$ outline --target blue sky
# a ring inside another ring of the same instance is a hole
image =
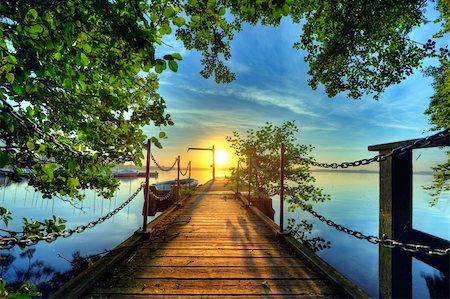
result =
[[[351,100],[342,93],[331,99],[325,93],[323,87],[313,90],[308,85],[307,65],[303,60],[305,53],[292,48],[293,43],[299,39],[300,27],[287,19],[278,27],[244,26],[243,31],[237,33],[232,43],[232,58],[227,63],[237,76],[237,80],[229,84],[219,85],[212,80],[206,80],[198,73],[201,69],[200,54],[194,51],[186,52],[176,39],[169,39],[162,52],[179,52],[184,56],[177,73],[167,71],[162,74],[160,80],[160,92],[167,102],[167,112],[171,114],[175,123],[174,127],[162,128],[167,133],[169,138],[163,142],[164,150],[155,151],[155,155],[164,163],[168,164],[179,153],[184,161],[193,160],[193,164],[204,166],[204,162],[194,160],[207,159],[209,164],[209,155],[204,153],[194,156],[185,152],[189,146],[208,147],[214,144],[218,149],[227,148],[225,137],[235,131],[243,133],[250,128],[254,129],[268,122],[279,125],[288,120],[295,120],[300,129],[298,137],[299,142],[315,146],[313,153],[317,160],[325,162],[341,162],[370,157],[377,153],[368,152],[367,147],[376,144],[421,137],[430,135],[428,119],[423,113],[428,106],[430,97],[433,93],[431,78],[424,77],[419,71],[400,84],[389,88],[377,102],[368,96],[360,100]],[[420,153],[421,170],[431,163],[445,160],[444,151],[428,150]],[[436,28],[431,24],[425,28],[415,31],[411,38],[422,41]],[[157,134],[158,128],[146,127],[146,134]],[[377,169],[377,164],[368,169]]]

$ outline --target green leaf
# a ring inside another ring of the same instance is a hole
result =
[[[80,56],[80,60],[82,65],[85,66],[89,65],[90,62],[86,55],[83,53],[81,53]]]
[[[58,53],[53,54],[53,57],[58,61],[60,61],[62,58],[62,56],[60,52],[56,52]]]
[[[44,29],[42,25],[36,24],[38,25],[34,25],[30,27],[25,27],[26,31],[31,32],[29,33],[35,34],[40,33],[44,31]]]
[[[9,63],[13,64],[17,64],[17,62],[16,57],[12,55],[9,55],[5,57],[4,60]]]
[[[164,15],[166,18],[170,18],[174,17],[175,13],[175,11],[172,7],[168,5],[168,7],[167,5],[164,11]]]
[[[158,133],[160,134],[158,135],[160,139],[161,138],[162,139],[166,137],[166,133],[162,131]]]
[[[67,78],[64,78],[63,83],[63,87],[66,88],[71,88],[72,86],[72,81],[69,77],[65,77]]]
[[[68,178],[68,183],[69,187],[76,187],[80,186],[80,183],[78,178]]]
[[[87,53],[89,54],[90,53],[92,49],[90,45],[88,44],[84,44],[83,46],[83,50]]]
[[[169,61],[168,62],[169,67],[173,72],[177,72],[178,68],[178,63],[176,61],[172,60],[171,60]]]
[[[177,16],[179,17],[175,17],[173,20],[173,24],[179,27],[183,26],[185,23],[185,19],[183,17]]]
[[[7,152],[2,150],[1,152],[0,150],[0,167],[3,167],[9,164],[10,162],[11,161],[9,156]]]
[[[13,73],[8,73],[7,72],[6,77],[7,82],[12,83],[14,82],[15,77]]]
[[[178,53],[174,53],[170,55],[173,56],[171,57],[178,60],[182,60],[182,56]]]
[[[34,9],[30,9],[27,13],[25,19],[27,20],[34,21],[36,20],[38,16],[38,12]]]
[[[31,140],[30,140],[26,142],[26,145],[28,149],[33,150],[35,147],[35,145],[33,141]]]
[[[156,61],[155,70],[157,73],[161,73],[162,71],[166,69],[166,62],[164,60],[158,59]]]
[[[27,115],[29,118],[33,117],[35,113],[34,109],[32,107],[28,106],[27,108],[26,106]]]

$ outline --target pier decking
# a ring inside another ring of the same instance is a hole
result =
[[[167,297],[192,297],[287,298],[350,297],[348,293],[327,278],[303,258],[280,237],[266,221],[256,214],[224,186],[224,181],[217,179],[196,190],[196,195],[185,201],[182,207],[167,214],[152,230],[152,239],[140,243],[119,262],[107,269],[82,293],[82,297],[146,297],[150,296]],[[63,290],[55,296],[72,296]],[[93,278],[88,274],[85,279]]]

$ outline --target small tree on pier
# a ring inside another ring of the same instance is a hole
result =
[[[297,137],[299,130],[294,121],[288,121],[279,126],[268,123],[256,130],[248,129],[245,137],[238,132],[234,131],[233,135],[226,138],[235,152],[240,163],[243,167],[239,169],[234,169],[230,178],[230,183],[234,185],[238,182],[246,187],[250,181],[252,196],[261,199],[279,194],[280,182],[279,166],[280,152],[280,144],[284,143],[286,148],[285,159],[285,178],[289,183],[289,193],[287,199],[290,212],[300,208],[299,200],[310,204],[330,200],[330,196],[324,193],[322,189],[314,186],[315,179],[308,164],[299,164],[296,157],[300,156],[314,159],[310,154],[312,146],[299,143]],[[311,238],[312,224],[303,219],[299,223],[294,219],[289,219],[288,229],[306,244],[315,250],[320,250],[330,244],[320,237]],[[252,168],[252,174],[250,178],[248,166]]]

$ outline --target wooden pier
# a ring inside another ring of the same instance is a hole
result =
[[[91,298],[118,297],[122,298],[155,296],[160,297],[204,298],[219,297],[252,298],[273,298],[366,297],[367,295],[297,242],[291,237],[277,234],[277,225],[253,207],[249,207],[230,190],[224,186],[224,180],[216,179],[197,189],[195,195],[184,201],[181,207],[174,207],[165,212],[148,226],[151,236],[135,235],[119,246],[119,250],[112,252],[81,274],[55,294],[57,298],[82,297]]]

